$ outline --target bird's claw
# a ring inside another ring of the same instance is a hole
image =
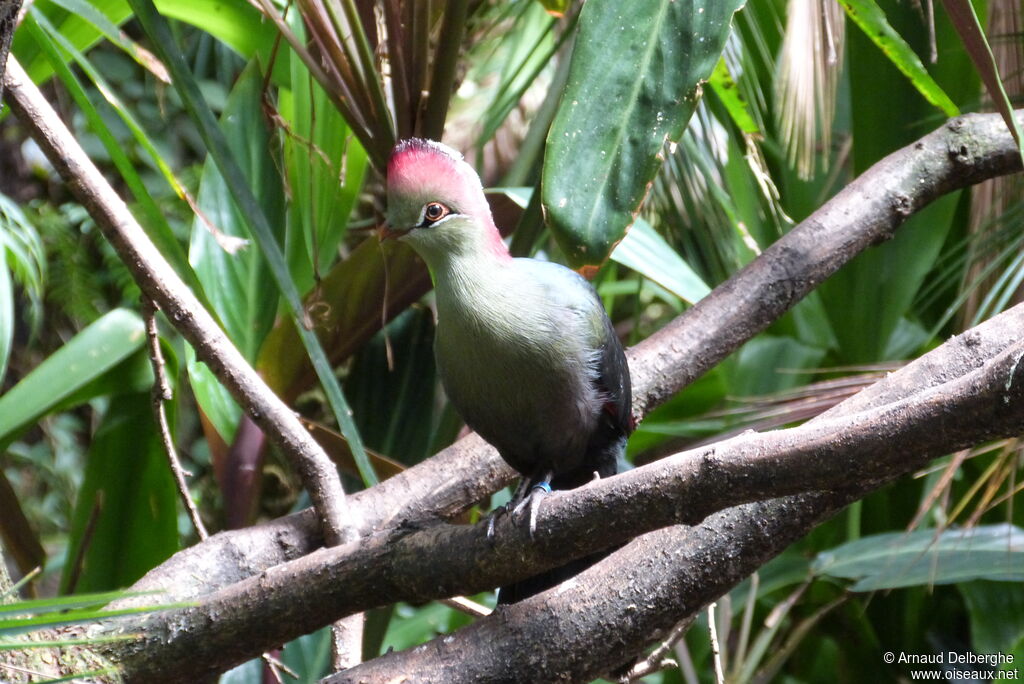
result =
[[[528,506],[528,527],[530,539],[533,540],[535,536],[536,526],[536,521],[541,501],[544,497],[552,491],[550,484],[546,481],[542,481],[532,486],[527,496],[520,501],[513,510],[513,516],[518,517],[522,509]]]

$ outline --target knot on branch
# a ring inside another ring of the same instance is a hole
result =
[[[891,197],[891,204],[894,211],[898,216],[905,219],[911,215],[914,211],[914,206],[913,199],[908,195],[899,191]],[[891,231],[888,236],[891,237]]]
[[[971,147],[963,140],[955,140],[950,143],[948,150],[950,158],[957,166],[973,166],[975,162]]]

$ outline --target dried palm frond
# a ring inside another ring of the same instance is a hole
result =
[[[842,10],[834,0],[789,0],[784,38],[780,58],[777,63],[776,96],[778,124],[790,164],[794,166],[801,178],[807,179],[813,174],[818,149],[826,160],[831,143],[831,129],[835,108],[836,91],[842,64],[844,26]]]

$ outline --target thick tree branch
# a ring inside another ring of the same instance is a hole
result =
[[[508,515],[497,518],[494,541],[487,539],[486,524],[462,526],[438,523],[422,529],[400,528],[374,535],[358,543],[321,550],[209,595],[199,606],[147,616],[118,628],[143,633],[141,640],[111,647],[129,675],[150,681],[169,671],[177,677],[205,674],[234,663],[267,646],[298,636],[341,615],[400,600],[420,601],[480,591],[521,578],[656,529],[680,523],[696,524],[708,514],[739,504],[820,489],[847,492],[842,497],[804,498],[808,501],[843,501],[869,483],[885,481],[919,467],[926,460],[993,437],[1012,436],[1024,431],[1024,308],[1023,304],[988,323],[986,334],[1014,340],[985,362],[965,361],[963,375],[889,403],[788,429],[762,434],[750,433],[704,448],[687,452],[575,490],[550,494],[541,505],[533,540],[521,522]],[[934,364],[936,359],[979,347],[963,341],[980,337],[968,332],[899,372],[912,376],[917,366]],[[577,623],[603,623],[605,606],[620,610],[621,595],[592,612],[576,610]],[[631,566],[641,560],[633,543],[600,565],[629,556]],[[818,520],[825,509],[812,509],[808,519]]]
[[[415,673],[416,683],[457,684],[569,681],[587,681],[626,664],[647,645],[665,636],[682,617],[696,614],[828,516],[859,497],[861,492],[819,492],[741,506],[716,514],[695,528],[671,527],[646,534],[560,587],[507,607],[455,633],[413,649],[390,653],[322,681],[332,684],[389,682],[401,673]]]
[[[811,289],[865,248],[889,238],[907,216],[942,194],[989,178],[1021,170],[1014,143],[998,114],[962,116],[879,162],[715,291],[662,330],[628,351],[635,398],[634,413],[639,419],[773,322]],[[382,484],[351,498],[365,533],[396,521],[451,517],[512,481],[516,474],[475,434]],[[211,590],[209,578],[197,578],[188,568],[202,556],[209,556],[223,582],[235,581],[294,557],[299,538],[306,550],[318,547],[320,540],[306,535],[315,530],[305,513],[278,520],[263,533],[253,530],[222,533],[190,550],[187,564],[174,558],[152,572],[138,588],[172,587],[179,597],[199,596]],[[244,535],[244,546],[252,551],[242,559],[231,536]],[[287,528],[287,544],[277,545],[273,540]],[[240,559],[232,573],[229,558]],[[219,558],[225,548],[231,555]]]
[[[415,649],[387,654],[324,681],[330,683],[387,681],[398,672],[415,672],[421,682],[516,682],[527,677],[534,681],[585,681],[631,661],[644,648],[667,633],[677,621],[697,613],[820,522],[884,482],[864,482],[853,490],[804,494],[734,507],[716,514],[694,528],[675,526],[645,535],[558,588],[509,607],[458,632]],[[1007,392],[1020,379],[1021,345],[1024,338],[1024,304],[965,333],[808,423],[825,423],[840,416],[863,416],[856,412],[909,397],[919,388],[931,388],[997,362],[984,360],[997,355],[1012,374]],[[1020,390],[1002,396],[1010,403],[1022,403]]]
[[[634,392],[634,414],[639,418],[692,382],[773,322],[837,270],[867,248],[890,239],[907,218],[941,196],[993,177],[1022,170],[1021,159],[1007,128],[998,114],[972,114],[952,119],[937,130],[882,159],[697,304],[632,349],[630,369],[638,390]],[[1017,118],[1024,123],[1024,111],[1016,112]]]
[[[859,251],[888,237],[907,216],[946,191],[1021,168],[1011,140],[995,116],[961,118],[879,163],[740,273],[679,319],[631,352],[631,367],[637,389],[635,412],[641,415],[676,392],[765,327]],[[217,592],[196,608],[167,614],[178,621],[168,634],[155,628],[171,626],[159,616],[149,616],[155,640],[136,642],[151,645],[161,670],[135,652],[117,651],[129,667],[129,674],[180,677],[183,662],[199,673],[238,656],[223,649],[244,639],[255,650],[284,639],[305,618],[293,614],[309,609],[300,603],[285,607],[267,599],[267,589],[307,567],[309,582],[330,572],[319,562],[344,557],[349,585],[331,586],[316,598],[337,615],[401,598],[441,596],[454,589],[491,586],[559,563],[580,549],[556,544],[561,528],[585,530],[588,521],[579,508],[592,487],[607,486],[618,478],[546,501],[539,520],[541,544],[526,544],[519,528],[503,520],[495,548],[481,547],[480,529],[441,525],[400,534],[377,534],[363,542],[317,553]],[[114,243],[131,257],[126,260],[146,294],[154,299],[262,426],[289,453],[311,453],[315,459],[300,461],[299,472],[315,481],[322,454],[283,404],[246,394],[247,364],[238,369],[230,353],[217,348],[217,328],[147,241],[109,186],[89,183],[99,175],[77,147],[62,150],[42,109],[27,97],[19,115]],[[615,576],[613,559],[645,563],[653,569],[652,548],[667,574],[688,566],[690,575],[675,575],[688,587],[701,572],[663,549],[684,548],[695,552],[683,558],[712,569],[711,559],[738,558],[727,551],[742,548],[750,556],[731,563],[686,595],[704,601],[712,599],[826,514],[858,494],[810,494],[736,508],[716,516],[722,527],[701,542],[703,526],[696,529],[673,527],[640,538],[588,572],[587,578]],[[470,447],[406,473],[402,480],[368,491],[359,512],[382,511],[363,530],[402,520],[422,520],[426,515],[455,513],[512,477],[492,452]],[[933,387],[918,416],[945,436],[967,439],[968,431],[981,428],[977,420],[963,432],[952,429],[941,412],[929,414],[927,408],[948,400],[959,410],[972,410],[1009,395],[1009,406],[1020,408],[1019,355],[1015,349],[947,386]],[[666,629],[683,617],[675,609],[647,604],[657,589],[639,591],[644,582],[631,577],[639,601],[629,608],[619,600],[608,606],[607,595],[623,593],[621,585],[608,594],[591,593],[591,601],[601,601],[601,611],[579,612],[591,603],[578,603],[569,613],[587,640],[595,635],[584,615],[614,627],[615,646],[603,652],[604,670],[626,659],[644,643],[659,615],[671,613]],[[482,621],[472,629],[497,629],[503,636],[460,658],[468,664],[483,651],[497,651],[529,631],[556,629],[556,620],[529,619],[510,631],[510,618],[564,595],[550,592]],[[920,429],[900,423],[902,417],[885,405],[837,422],[852,432],[832,454],[850,458],[857,455],[856,423],[867,415],[887,420],[890,441],[903,430],[915,436]],[[474,560],[455,562],[461,578],[435,567],[433,573],[411,577],[406,573],[420,561],[424,543],[449,544],[446,561],[457,559],[468,548]],[[530,675],[582,672],[596,661],[574,662],[571,639]],[[698,465],[728,484],[748,476],[718,450],[711,459],[698,459]],[[328,521],[337,520],[344,498],[334,500],[315,488],[310,491]],[[396,654],[353,671],[353,676],[402,661],[408,654]],[[876,475],[886,478],[901,470],[897,462],[869,460],[860,476],[884,462],[889,469]],[[1020,428],[1020,418],[1012,408],[996,412],[1006,427]],[[382,563],[384,590],[362,586],[380,570],[362,563]],[[692,511],[676,507],[670,521],[692,518]],[[13,90],[26,78],[9,74],[4,82]],[[1003,395],[990,382],[1000,372],[1005,375]],[[748,448],[764,435],[739,437]],[[575,582],[589,593],[602,583]],[[646,627],[632,631],[622,629],[626,620]],[[267,605],[246,602],[252,591]],[[623,620],[608,620],[609,614],[626,610]],[[778,495],[781,491],[758,490],[755,496]],[[593,549],[611,542],[606,538],[596,543],[590,534]],[[265,567],[263,559],[250,563],[252,570]],[[814,452],[808,465],[823,466]],[[452,466],[458,464],[459,482],[454,482]],[[956,383],[960,393],[942,395]],[[991,433],[981,429],[973,438],[982,439]],[[316,594],[307,582],[302,595]],[[557,524],[559,511],[572,514]],[[736,439],[717,447],[734,449]],[[328,526],[329,540],[340,529]],[[910,452],[920,459],[932,452]],[[904,408],[919,404],[911,397]],[[195,630],[184,629],[196,618]],[[9,98],[17,110],[19,97]],[[452,642],[465,643],[459,634]]]

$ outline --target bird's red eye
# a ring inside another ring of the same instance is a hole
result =
[[[443,204],[436,202],[430,202],[424,208],[424,223],[435,223],[449,214],[450,210]]]

